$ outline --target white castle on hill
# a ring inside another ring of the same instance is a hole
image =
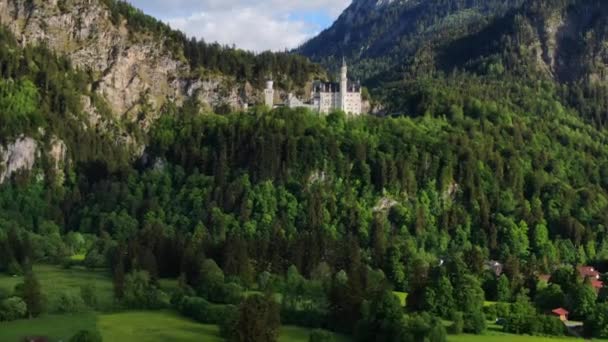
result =
[[[344,60],[341,68],[340,83],[336,83],[316,81],[313,84],[310,101],[305,102],[290,93],[284,106],[291,108],[308,108],[314,111],[326,114],[335,110],[340,110],[352,115],[360,115],[362,111],[362,105],[361,86],[359,83],[349,82],[347,75],[348,69]],[[274,103],[274,96],[273,81],[267,81],[265,92],[265,105],[271,108],[276,107]]]

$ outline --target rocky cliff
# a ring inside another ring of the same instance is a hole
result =
[[[228,105],[236,109],[242,108],[244,103],[254,99],[255,94],[245,92],[245,85],[236,83],[228,76],[221,75],[203,80],[191,77],[189,65],[180,56],[176,56],[169,52],[163,40],[146,32],[134,32],[128,29],[125,19],[114,25],[110,12],[103,2],[96,0],[0,0],[0,22],[8,26],[22,44],[44,44],[59,53],[67,55],[76,67],[91,71],[95,76],[94,89],[106,99],[115,115],[119,117],[134,120],[138,113],[138,109],[143,103],[152,108],[151,113],[155,113],[168,99],[180,102],[188,95],[196,94],[201,102],[213,108],[219,105]],[[144,127],[154,118],[145,118]]]

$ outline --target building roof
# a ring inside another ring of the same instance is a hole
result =
[[[315,81],[313,84],[313,91],[316,93],[325,92],[334,93],[338,93],[341,91],[341,87],[340,83],[333,82],[329,82]],[[347,86],[347,92],[358,92],[361,90],[361,86],[359,82],[348,81]]]
[[[591,283],[592,287],[596,288],[594,289],[599,289],[603,288],[604,284],[602,281],[596,280],[592,280]]]
[[[566,315],[570,314],[569,313],[566,309],[562,308],[558,308],[553,310],[552,309],[552,313],[559,316]]]
[[[542,274],[538,276],[538,279],[541,281],[547,282],[548,283],[550,281],[551,275],[547,274]]]
[[[581,267],[577,267],[577,269],[581,277],[586,278],[591,277],[589,278],[594,278],[598,279],[600,275],[598,271],[596,271],[593,267],[587,266],[579,266]]]

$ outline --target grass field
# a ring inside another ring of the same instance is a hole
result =
[[[24,336],[48,336],[51,342],[66,341],[78,331],[83,329],[92,330],[96,329],[100,331],[104,341],[119,342],[161,342],[165,341],[186,342],[220,342],[224,340],[219,336],[219,330],[217,326],[200,324],[169,311],[154,311],[150,312],[130,312],[111,314],[101,314],[97,315],[93,313],[74,315],[47,316],[32,320],[24,320],[7,323],[0,323],[0,342],[20,342]],[[280,342],[307,342],[311,331],[305,328],[289,326],[281,327]],[[350,342],[347,337],[336,335],[336,342]]]
[[[466,334],[460,335],[452,335],[448,336],[448,342],[515,342],[571,342],[582,341],[584,340],[571,337],[560,337],[562,338],[536,336],[520,335],[509,334],[502,332],[502,327],[493,323],[488,323],[488,330],[482,335],[470,335]]]
[[[104,341],[129,342],[127,341],[149,342],[172,341],[181,342],[200,341],[219,342],[224,340],[219,335],[219,331],[217,327],[213,325],[204,325],[187,319],[170,312],[133,312],[103,315],[98,316],[97,321],[97,327],[102,334]]]
[[[452,335],[448,336],[448,342],[570,342],[583,341],[583,339],[570,338],[566,337],[560,338],[543,337],[535,336],[520,335],[504,334],[493,334],[489,334],[479,335]]]
[[[41,265],[34,265],[34,271],[41,285],[42,290],[46,297],[49,311],[52,312],[56,307],[57,300],[61,294],[66,292],[75,293],[80,293],[80,286],[95,286],[100,310],[107,310],[113,307],[113,285],[108,271],[97,271],[76,267],[69,269],[65,269],[59,266]],[[13,277],[0,275],[0,287],[12,290],[19,283],[23,281],[23,277]]]
[[[81,313],[83,314],[72,315],[48,316],[32,320],[23,320],[6,323],[0,323],[0,341],[7,342],[21,342],[24,337],[29,336],[48,336],[52,342],[62,341],[66,341],[78,331],[83,330],[91,330],[96,328],[96,315],[92,313]]]

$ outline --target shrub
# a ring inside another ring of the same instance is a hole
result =
[[[402,319],[399,329],[395,335],[393,340],[400,341],[417,341],[440,342],[445,342],[447,339],[446,332],[441,320],[425,312],[408,315]]]
[[[243,297],[243,288],[239,285],[235,283],[227,283],[222,287],[221,292],[221,302],[227,304],[238,304],[242,301]]]
[[[464,320],[463,331],[469,333],[477,334],[481,334],[486,328],[486,320],[484,314],[480,311],[472,311],[474,312],[464,313]]]
[[[254,295],[245,299],[239,307],[239,314],[236,332],[236,340],[240,342],[256,341],[257,342],[272,342],[277,341],[280,325],[280,312],[278,304],[271,298],[258,295]]]
[[[326,331],[318,329],[313,331],[312,331],[309,337],[309,342],[334,342],[335,338],[333,334],[327,331]]]
[[[10,297],[12,292],[8,289],[3,287],[0,287],[0,301],[2,300]]]
[[[20,276],[18,275],[23,275],[23,269],[19,263],[15,261],[13,261],[8,264],[7,271],[6,271],[9,275],[16,276],[14,275]]]
[[[201,297],[184,297],[179,305],[178,310],[184,315],[202,323],[211,324],[222,324],[225,320],[227,316],[235,310],[235,306],[229,305],[213,304]]]
[[[169,307],[170,297],[165,293],[157,288],[152,284],[148,273],[144,271],[135,271],[125,276],[123,301],[128,307],[136,309],[159,309]]]
[[[95,284],[89,284],[81,286],[80,291],[80,295],[83,301],[88,307],[93,309],[97,308],[98,302],[97,294],[97,290]]]
[[[464,329],[464,317],[462,312],[453,312],[451,316],[452,322],[454,322],[450,325],[449,329],[449,333],[457,335],[463,333]]]
[[[90,269],[98,268],[103,267],[106,265],[106,261],[103,255],[96,250],[98,249],[92,249],[92,250],[88,252],[85,258],[84,263],[85,266]]]
[[[17,297],[12,297],[5,299],[0,302],[0,321],[10,321],[20,319],[26,317],[27,311],[27,306],[25,302],[21,298]]]
[[[237,326],[239,317],[239,313],[237,307],[233,306],[228,306],[230,307],[225,308],[223,320],[219,323],[220,335],[228,341],[233,340],[237,335]]]
[[[69,341],[70,342],[102,342],[102,337],[99,332],[95,331],[83,330],[75,334]]]
[[[83,300],[80,295],[68,292],[65,292],[60,294],[58,301],[57,308],[58,313],[74,313],[83,311],[85,306],[85,302]]]

